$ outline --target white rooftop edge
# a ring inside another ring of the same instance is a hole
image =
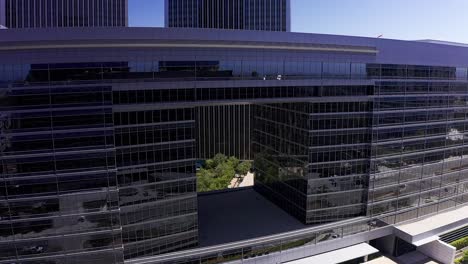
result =
[[[425,238],[414,242],[413,245],[418,246],[418,247],[432,242],[435,241],[439,240],[440,237],[438,236],[430,236],[432,237]]]
[[[400,237],[413,244],[418,245],[425,241],[430,243],[430,240],[434,240],[436,236],[442,233],[448,232],[461,227],[468,224],[468,206],[464,206],[457,209],[445,212],[435,215],[429,217],[424,219],[409,223],[395,226]]]
[[[292,261],[288,262],[285,262],[285,264],[309,264],[313,263],[328,264],[335,264],[362,257],[379,252],[378,250],[366,243],[359,243],[361,244],[354,245],[349,247],[343,248],[314,256]]]

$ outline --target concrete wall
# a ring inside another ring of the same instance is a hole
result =
[[[438,240],[423,245],[417,248],[418,251],[433,259],[445,264],[450,264],[454,263],[455,256],[456,252],[456,248],[439,240]]]

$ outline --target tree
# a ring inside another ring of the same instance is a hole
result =
[[[250,170],[252,166],[252,163],[249,161],[244,161],[240,163],[236,166],[236,173],[243,176],[247,175],[247,174]]]
[[[465,251],[462,256],[463,257],[459,257],[461,258],[455,260],[455,264],[468,264],[468,251]]]
[[[247,174],[251,167],[251,162],[241,162],[235,157],[228,157],[222,154],[217,154],[211,159],[207,159],[203,167],[197,173],[197,191],[202,192],[226,189],[230,184],[232,180],[236,177],[236,174],[243,175]]]
[[[216,167],[221,164],[225,163],[228,158],[223,154],[216,154],[213,158],[214,163],[214,167]]]
[[[222,154],[217,154],[211,159],[206,160],[205,164],[205,168],[208,169],[213,169],[217,167],[219,165],[225,162],[226,162],[227,158],[228,157]]]
[[[203,168],[197,172],[197,189],[199,192],[203,192],[210,191],[211,189],[210,185],[213,181],[214,177],[214,173],[213,173],[210,171]]]
[[[216,176],[214,177],[218,178],[218,180],[219,188],[222,189],[226,188],[229,186],[230,182],[235,176],[235,169],[227,162],[224,163],[220,164],[216,167],[214,171]]]
[[[237,166],[238,166],[240,162],[239,159],[235,158],[237,157],[231,156],[227,161],[228,164],[233,168],[237,168]]]

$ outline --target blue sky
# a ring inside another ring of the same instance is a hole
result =
[[[382,34],[386,38],[411,40],[426,39],[432,39],[468,43],[468,0],[292,0],[292,32],[303,32],[361,36],[376,37]],[[130,26],[141,26],[160,27],[164,26],[164,0],[129,0],[129,20]]]

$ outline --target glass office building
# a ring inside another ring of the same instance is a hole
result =
[[[61,252],[82,252],[94,248],[100,251],[99,254],[80,255],[80,262],[112,262],[122,258],[122,243],[114,143],[114,134],[112,126],[112,87],[97,85],[86,86],[50,87],[37,86],[31,89],[19,89],[2,85],[1,108],[1,133],[0,140],[2,185],[0,206],[1,260],[9,259],[16,254],[26,256],[49,255]],[[40,72],[43,66],[31,64],[28,71],[17,69],[13,70],[18,74],[31,74],[35,71]],[[57,262],[66,261],[67,257],[58,257]],[[5,67],[1,76],[4,80]]]
[[[290,0],[165,0],[166,27],[193,28],[208,28],[269,31],[290,31]]]
[[[256,106],[254,141],[256,177],[255,188],[306,224],[315,224],[330,222],[365,215],[367,195],[370,149],[370,140],[371,102],[356,97],[370,95],[372,91],[372,86],[354,86],[345,88],[341,87],[309,87],[310,91],[323,99],[313,103],[286,103],[262,105]],[[343,100],[347,96],[356,96],[355,100]]]
[[[256,187],[274,201],[306,223],[323,223],[363,215],[375,217],[399,212],[397,222],[430,214],[451,207],[466,200],[462,195],[466,190],[466,174],[464,170],[467,160],[464,150],[466,103],[465,93],[467,89],[465,68],[433,66],[373,64],[360,65],[351,63],[342,67],[344,76],[377,80],[373,86],[349,87],[309,87],[316,97],[321,97],[321,102],[259,105],[255,113],[255,159],[258,171]],[[328,75],[324,69],[329,69],[327,63],[322,65],[323,74]]]
[[[374,91],[373,122],[369,188],[368,215],[383,215],[401,212],[395,221],[419,217],[452,207],[459,203],[467,202],[466,192],[468,175],[466,169],[468,158],[465,147],[467,123],[467,100],[466,69],[461,67],[437,67],[406,65],[369,64],[368,71],[370,76],[380,76],[381,80],[376,82]]]
[[[197,247],[200,235],[195,172],[195,163],[200,153],[215,152],[219,149],[199,149],[204,139],[213,138],[228,150],[233,149],[243,155],[243,145],[250,145],[257,174],[256,189],[285,210],[307,224],[330,224],[313,236],[282,240],[282,250],[358,234],[457,207],[468,202],[468,175],[466,171],[466,135],[468,103],[468,48],[453,45],[311,34],[263,32],[261,36],[246,31],[146,28],[94,28],[83,32],[78,29],[37,29],[33,33],[14,29],[0,31],[0,263],[139,263],[141,257],[166,256]],[[219,253],[211,248],[212,261],[236,255],[237,251]],[[239,136],[232,140],[235,129],[254,134],[250,142]],[[229,111],[238,105],[245,105],[242,117]],[[236,127],[235,123],[251,114],[247,126]],[[241,253],[254,259],[253,246]],[[208,128],[200,125],[215,119],[221,120]],[[277,250],[277,245],[262,244],[270,250]],[[186,259],[176,263],[191,262]]]
[[[0,0],[0,25],[4,25],[8,28],[44,28],[67,27],[123,27],[128,26],[128,0]]]

